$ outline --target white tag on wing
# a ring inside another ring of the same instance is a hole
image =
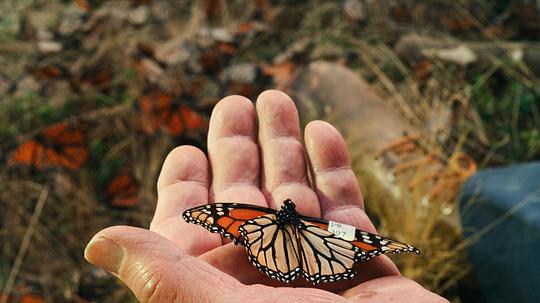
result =
[[[352,226],[345,224],[337,222],[331,221],[329,221],[328,227],[328,231],[329,231],[338,237],[348,241],[352,241],[356,238],[355,237],[356,228]]]

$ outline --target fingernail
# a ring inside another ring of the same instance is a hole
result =
[[[92,239],[88,244],[85,250],[84,255],[85,259],[92,264],[113,273],[118,274],[124,255],[124,251],[119,245],[114,242],[110,240],[100,236]]]

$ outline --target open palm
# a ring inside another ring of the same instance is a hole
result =
[[[217,104],[211,117],[208,138],[208,157],[201,151],[191,146],[181,146],[172,151],[165,161],[158,182],[158,202],[156,212],[149,230],[123,226],[112,227],[99,232],[88,245],[84,255],[90,262],[114,273],[127,284],[140,301],[147,302],[263,302],[289,300],[293,302],[337,302],[341,301],[384,302],[391,300],[417,302],[442,302],[444,299],[422,288],[419,284],[399,276],[399,272],[393,262],[384,255],[356,267],[358,274],[354,280],[325,284],[315,289],[300,277],[291,285],[283,284],[260,273],[249,262],[244,248],[223,240],[219,234],[212,234],[201,227],[183,222],[180,215],[184,210],[211,201],[248,203],[277,209],[286,198],[293,199],[300,214],[346,223],[375,234],[375,228],[364,212],[362,197],[357,180],[351,168],[345,143],[337,130],[325,122],[314,121],[307,125],[304,134],[305,144],[301,144],[298,113],[292,100],[281,91],[266,91],[259,96],[255,109],[251,101],[241,96],[226,97]]]

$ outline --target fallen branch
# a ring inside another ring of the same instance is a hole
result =
[[[481,42],[473,41],[460,41],[449,38],[437,38],[415,34],[407,34],[399,39],[395,46],[395,51],[399,58],[409,64],[413,64],[425,58],[437,58],[445,61],[449,61],[463,66],[473,63],[493,63],[493,60],[498,60],[505,59],[527,69],[535,75],[540,77],[540,43],[530,42],[518,42],[496,41]]]

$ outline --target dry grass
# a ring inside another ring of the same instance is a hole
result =
[[[489,57],[485,66],[478,66],[476,70],[449,65],[443,61],[431,60],[431,70],[427,77],[421,77],[397,56],[390,45],[396,40],[385,41],[379,37],[392,37],[391,30],[400,30],[388,23],[388,15],[379,16],[384,26],[380,28],[373,27],[375,40],[370,42],[363,36],[359,39],[352,37],[344,37],[343,26],[338,23],[332,29],[321,32],[349,47],[353,45],[359,60],[356,65],[357,71],[372,82],[402,113],[409,123],[415,126],[423,135],[420,141],[426,155],[436,151],[441,157],[439,175],[451,176],[455,173],[453,165],[465,150],[475,157],[480,167],[512,162],[509,152],[490,147],[490,140],[497,136],[488,125],[493,122],[479,118],[477,106],[486,106],[475,101],[474,91],[484,86],[500,73],[506,75],[509,83],[516,82],[530,88],[532,83],[538,83],[538,78],[523,66],[510,65],[497,57]],[[320,114],[317,118],[326,119],[347,133],[354,165],[365,196],[367,210],[375,219],[382,234],[394,236],[403,241],[417,244],[424,253],[419,257],[406,255],[392,256],[404,274],[432,290],[456,302],[464,300],[457,295],[459,284],[468,283],[472,268],[467,258],[466,248],[474,243],[487,229],[464,240],[459,223],[459,210],[456,202],[460,186],[467,179],[459,178],[439,196],[431,197],[437,182],[427,182],[433,179],[433,173],[419,166],[414,166],[405,177],[383,176],[383,183],[389,183],[393,190],[389,191],[388,184],[382,185],[375,171],[380,170],[372,156],[363,154],[354,130],[358,122],[345,113],[339,113],[339,109],[332,108],[329,114]],[[472,21],[474,29],[480,31],[480,39],[490,41],[496,46],[503,44],[497,38],[487,34],[482,23],[458,3],[457,14]],[[520,130],[514,113],[512,130],[516,139]],[[432,30],[431,35],[445,37],[448,33]],[[531,106],[534,121],[535,105]],[[519,104],[514,103],[514,112]],[[418,27],[418,32],[425,30]],[[392,174],[392,167],[387,171]],[[503,217],[510,216],[512,211]]]

